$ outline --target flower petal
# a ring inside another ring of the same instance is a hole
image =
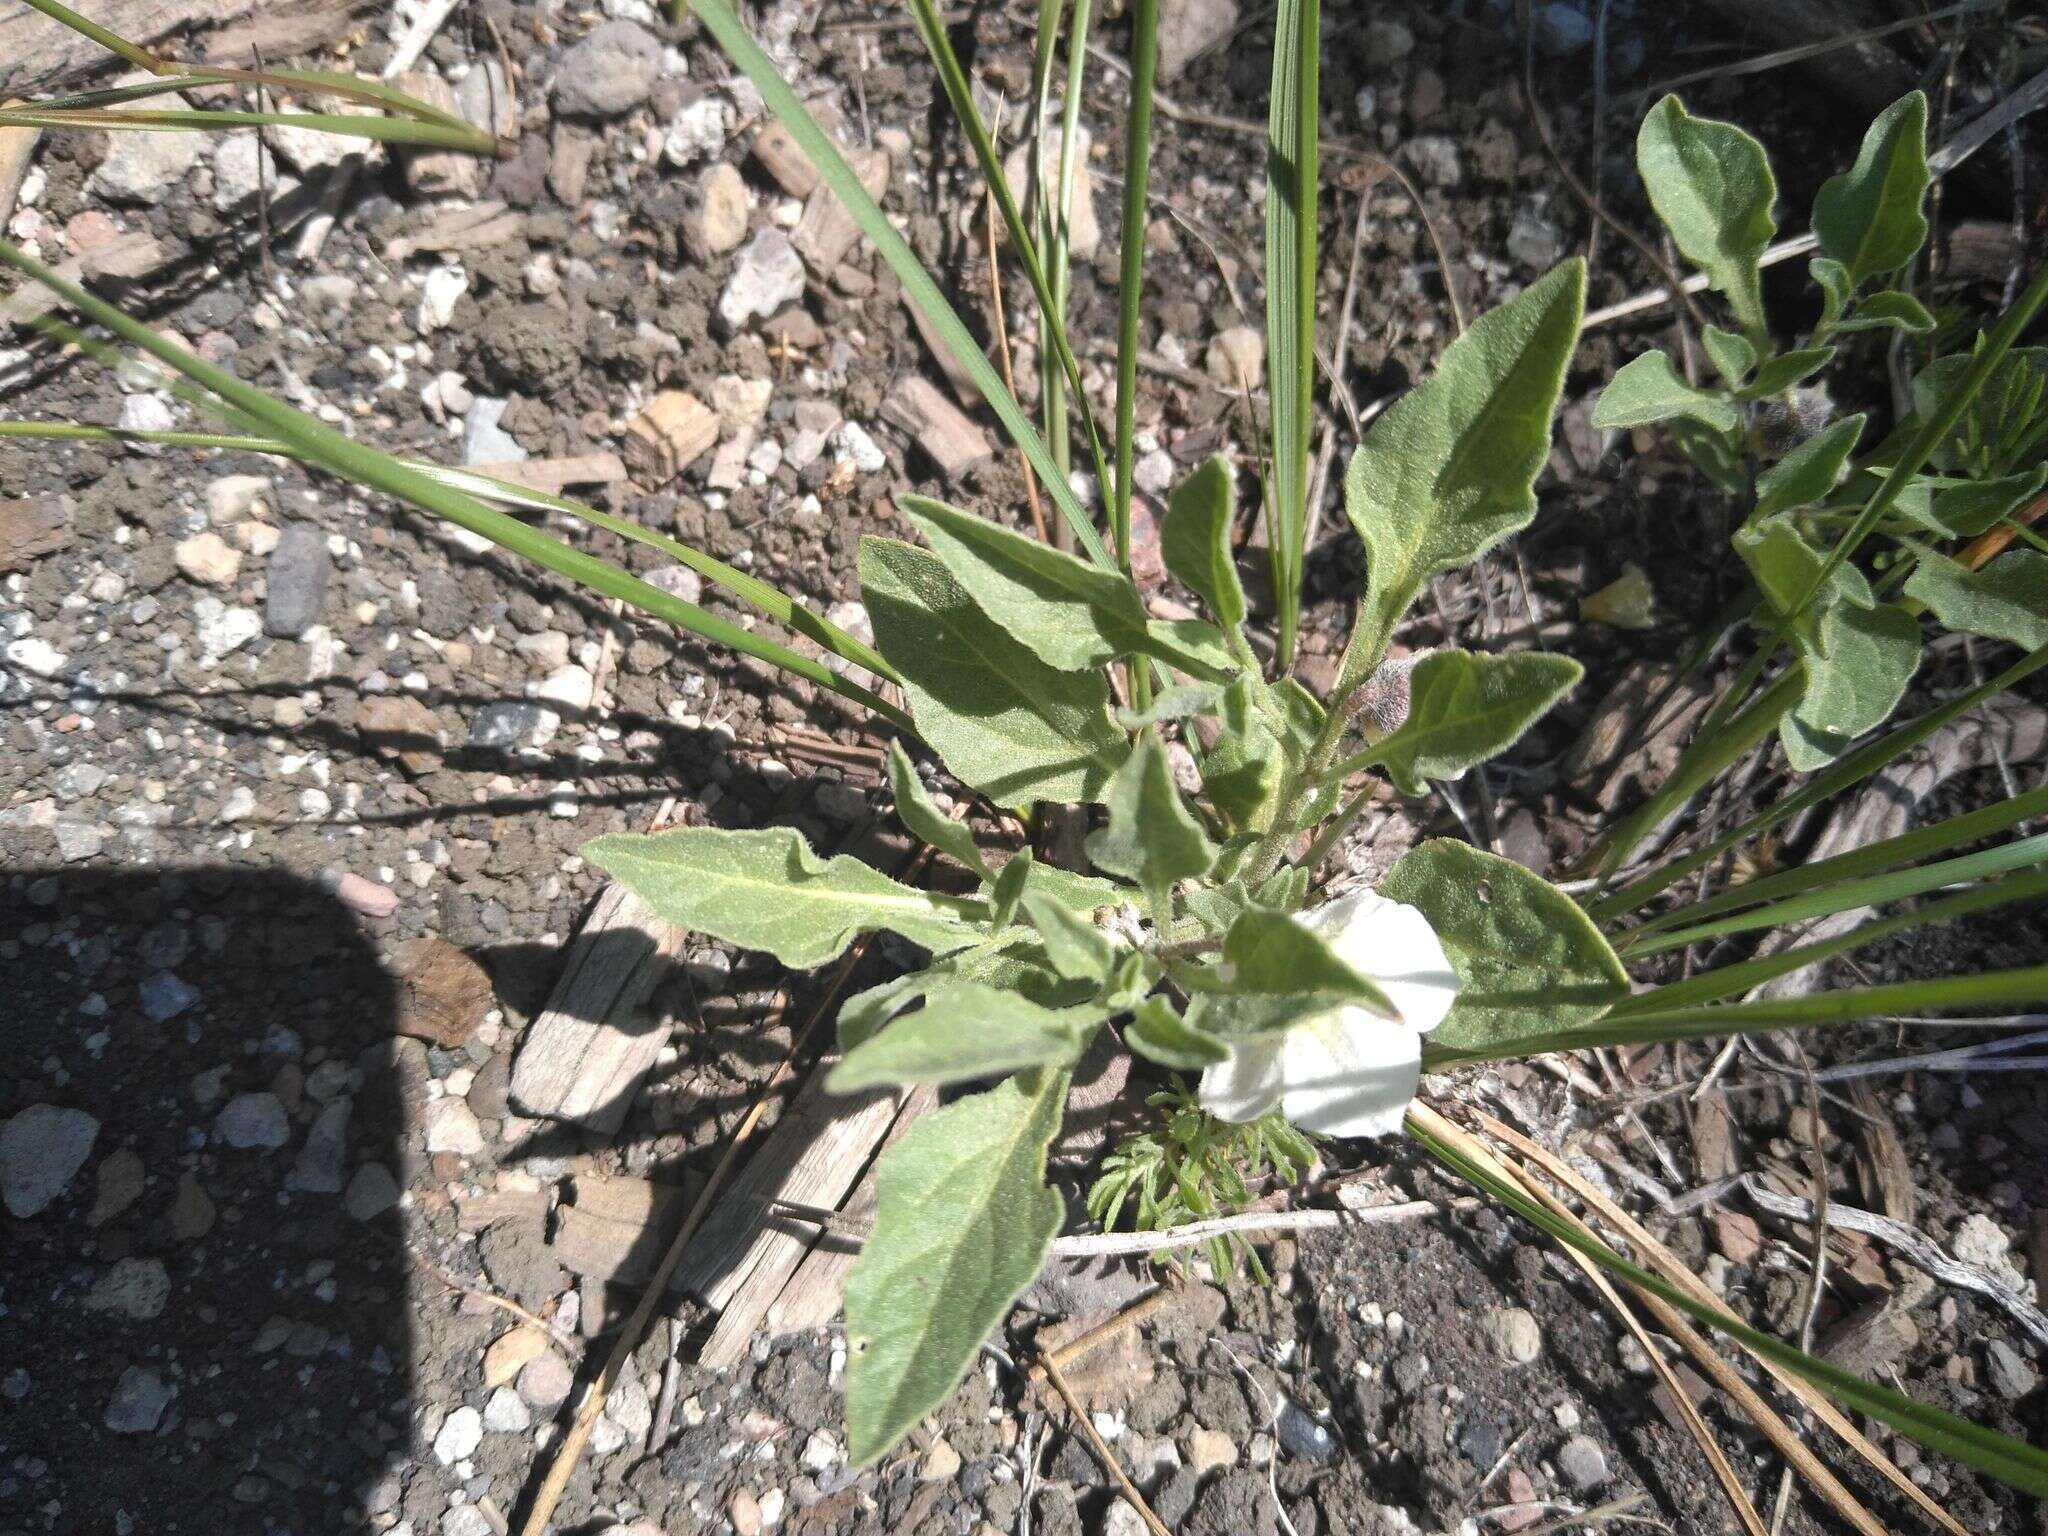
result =
[[[1360,888],[1306,915],[1306,924],[1327,940],[1340,959],[1379,983],[1401,1015],[1401,1022],[1424,1034],[1436,1028],[1448,1013],[1460,990],[1460,981],[1426,916],[1417,908],[1385,898],[1369,888]]]
[[[1420,1037],[1413,1029],[1379,1017],[1362,1008],[1345,1007],[1299,1024],[1284,1035],[1282,1068],[1285,1082],[1283,1101],[1287,1119],[1299,1128],[1332,1136],[1380,1137],[1399,1133],[1420,1079]]]
[[[1277,1033],[1236,1039],[1229,1060],[1204,1069],[1197,1097],[1202,1108],[1223,1121],[1238,1123],[1253,1121],[1281,1105],[1284,1083],[1282,1073],[1283,1037]]]

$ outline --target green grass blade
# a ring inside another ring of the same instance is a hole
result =
[[[2048,833],[1935,863],[1837,883],[1770,902],[1753,910],[1688,926],[1633,946],[1631,954],[1645,956],[1707,939],[1754,931],[1918,896],[1937,889],[2037,865],[2048,858]]]
[[[25,0],[30,7],[67,27],[129,62],[152,73],[162,73],[169,67],[142,47],[93,22],[55,0]]]
[[[146,131],[172,132],[223,131],[252,126],[296,127],[334,135],[418,147],[434,147],[488,154],[495,151],[496,141],[477,128],[382,116],[225,110],[140,111],[47,110],[36,107],[0,108],[0,127],[28,127],[64,130]]]
[[[1594,1022],[1546,1034],[1521,1037],[1502,1048],[1424,1049],[1425,1071],[1486,1060],[1521,1059],[1552,1051],[1716,1038],[1776,1029],[1810,1028],[1898,1016],[1914,1016],[1942,1009],[2034,1007],[2048,1001],[2048,965],[1833,991],[1797,998],[1661,1009],[1618,1016],[1612,1013]]]
[[[381,108],[424,122],[437,122],[457,130],[481,131],[462,117],[381,82],[333,72],[296,69],[256,70],[202,67],[148,81],[42,99],[24,105],[46,110],[72,110],[110,107],[177,92],[222,85],[252,85],[287,94],[298,91],[327,95]]]
[[[2048,665],[2048,645],[2034,651],[1981,686],[1848,755],[1783,800],[1688,855],[1667,862],[1587,907],[1598,922],[1609,923],[1642,905],[1681,880],[1705,868],[1724,853],[1777,824],[1863,780],[1915,748],[1946,725]]]
[[[113,444],[134,443],[255,453],[270,456],[297,457],[296,451],[279,439],[190,432],[140,430],[71,423],[24,421],[0,421],[0,439],[19,439],[77,441]]]
[[[1106,566],[1111,563],[1105,546],[1064,476],[1060,475],[1044,443],[948,301],[903,238],[861,186],[846,163],[725,0],[687,0],[690,7],[732,61],[760,92],[768,109],[791,134],[902,283],[906,294],[937,332],[962,369],[966,371],[1031,464],[1089,556]]]
[[[1083,429],[1104,495],[1108,495],[1109,466],[1102,440],[1083,393],[1079,368],[1064,322],[1065,301],[1048,273],[1005,177],[992,139],[975,106],[971,89],[932,0],[911,0],[912,17],[938,72],[956,118],[971,145],[1046,321],[1045,334],[1059,366],[1057,375],[1047,372],[1044,383],[1049,392],[1057,389],[1057,378],[1063,377],[1080,404]],[[1054,431],[1049,425],[1047,439],[1057,461],[1064,442],[1064,428]]]
[[[1278,626],[1278,665],[1291,665],[1299,619],[1306,522],[1305,501],[1312,406],[1316,293],[1320,35],[1319,0],[1279,0],[1275,23],[1268,148],[1266,283],[1273,492],[1266,511]]]
[[[2048,303],[2048,264],[2044,264],[1976,352],[1969,367],[1937,411],[1915,431],[1852,525],[1842,535],[1785,621],[1787,628],[1807,608],[1890,509],[1907,484],[1951,432],[1997,368]]]
[[[1943,924],[2016,902],[2035,900],[2048,894],[2048,870],[2026,870],[1994,880],[1944,900],[1858,926],[1847,933],[1771,955],[1718,968],[1638,994],[1616,1004],[1606,1017],[1611,1020],[1697,1005],[1738,996],[1779,977],[1902,932]]]
[[[1603,878],[1621,866],[1631,852],[1689,797],[1697,793],[1768,736],[1799,701],[1805,686],[1804,667],[1795,663],[1740,716],[1723,729],[1699,735],[1662,787],[1604,835],[1594,852],[1592,866]]]
[[[2048,813],[2048,785],[1978,811],[1945,820],[1874,844],[1754,880],[1702,901],[1694,902],[1642,925],[1620,939],[1617,946],[1625,952],[1670,929],[1844,880],[1908,864],[1922,857],[1972,842]]]
[[[49,288],[74,309],[227,403],[233,419],[250,422],[296,448],[306,458],[342,478],[385,493],[485,537],[510,552],[716,643],[760,659],[865,706],[901,729],[915,731],[907,715],[871,691],[839,676],[817,661],[769,641],[543,533],[393,457],[364,446],[171,343],[111,305],[34,261],[10,242],[0,238],[0,261]]]
[[[1127,125],[1118,311],[1115,467],[1111,520],[1117,557],[1127,575],[1130,571],[1130,539],[1139,330],[1150,167],[1150,148],[1157,62],[1158,0],[1136,0],[1133,12],[1130,107]]]
[[[1844,1405],[1881,1422],[1919,1444],[1949,1456],[2014,1487],[2036,1495],[2048,1495],[2048,1452],[1872,1383],[1697,1302],[1691,1296],[1626,1259],[1592,1233],[1560,1219],[1522,1191],[1411,1119],[1407,1128],[1424,1150],[1460,1177],[1550,1236],[1641,1290],[1654,1295],[1705,1326],[1734,1337],[1751,1350],[1817,1386]]]

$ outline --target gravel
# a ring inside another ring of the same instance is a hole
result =
[[[570,117],[607,118],[620,116],[647,100],[661,67],[662,45],[645,28],[627,19],[605,22],[566,52],[556,71],[552,98],[557,113]]]
[[[90,1153],[100,1128],[99,1120],[82,1110],[37,1103],[14,1115],[0,1131],[0,1193],[11,1216],[23,1219],[37,1215],[64,1193]]]

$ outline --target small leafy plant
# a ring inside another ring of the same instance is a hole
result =
[[[1048,445],[914,254],[724,0],[688,4],[833,188],[1018,446],[1073,536],[1074,554],[971,511],[906,494],[898,506],[919,541],[867,539],[859,557],[872,646],[755,578],[610,514],[361,445],[186,351],[0,240],[0,258],[157,363],[224,420],[222,434],[133,433],[61,423],[7,422],[12,435],[157,441],[285,455],[449,521],[638,610],[811,679],[894,729],[888,773],[904,825],[967,873],[971,896],[917,890],[845,856],[820,858],[791,827],[598,838],[587,854],[672,922],[808,969],[881,930],[919,947],[929,963],[844,1002],[832,1088],[981,1084],[915,1124],[879,1161],[876,1223],[846,1284],[846,1407],[853,1458],[879,1458],[950,1392],[1044,1260],[1068,1213],[1044,1175],[1076,1062],[1105,1034],[1176,1077],[1160,1132],[1116,1152],[1090,1208],[1097,1220],[1175,1221],[1309,1162],[1307,1138],[1407,1134],[1447,1167],[1585,1256],[1901,1432],[2027,1490],[2048,1494],[2048,1454],[1873,1385],[1707,1309],[1503,1182],[1412,1104],[1422,1070],[1597,1045],[1704,1038],[1946,1008],[2032,1006],[2048,998],[2048,967],[1843,990],[1786,1001],[1743,1000],[1762,983],[1890,933],[2048,894],[2036,838],[1981,846],[2042,813],[2047,790],[1670,908],[1664,893],[1802,811],[1844,791],[2048,662],[2038,560],[1972,567],[1937,546],[2008,519],[2025,481],[2040,489],[2038,360],[2014,345],[2048,296],[2042,275],[1968,357],[1934,361],[1892,443],[1849,466],[1861,424],[1808,423],[1776,458],[1757,451],[1756,423],[1829,362],[1827,338],[1865,325],[1918,327],[1919,306],[1879,280],[1903,267],[1924,237],[1924,104],[1893,107],[1816,207],[1824,313],[1803,348],[1776,350],[1757,264],[1775,228],[1769,167],[1747,135],[1662,102],[1645,125],[1640,160],[1660,217],[1728,304],[1736,328],[1703,337],[1723,384],[1696,390],[1653,353],[1618,375],[1600,407],[1610,424],[1664,423],[1724,487],[1757,503],[1736,544],[1756,577],[1755,650],[1670,782],[1608,835],[1583,900],[1510,861],[1452,840],[1421,844],[1374,889],[1325,898],[1324,866],[1383,776],[1405,795],[1465,774],[1510,748],[1579,682],[1579,665],[1551,653],[1390,655],[1396,631],[1426,586],[1527,527],[1583,305],[1584,268],[1568,261],[1473,323],[1426,380],[1377,418],[1349,460],[1343,500],[1369,569],[1334,687],[1319,698],[1291,674],[1300,608],[1313,387],[1319,5],[1285,0],[1276,7],[1266,274],[1273,375],[1270,471],[1259,506],[1272,552],[1276,664],[1261,664],[1235,554],[1238,475],[1214,457],[1173,490],[1159,532],[1164,567],[1202,604],[1202,619],[1155,618],[1131,578],[1133,432],[1142,239],[1123,241],[1115,427],[1098,430],[1066,334],[1058,200],[1020,209],[932,0],[910,0],[912,16],[1029,281],[1064,395],[1045,419],[1078,435],[1097,466],[1107,539]],[[844,672],[660,590],[501,509],[556,511],[654,546],[849,666]],[[1776,733],[1803,782],[1722,835],[1617,882],[1645,831]],[[1060,805],[1086,808],[1085,870],[982,839],[938,808],[903,741],[917,743],[987,804],[1038,822]],[[1983,685],[1879,736],[1918,664],[1920,615],[1910,603],[2023,652]],[[1660,952],[1936,891],[1940,898],[1849,934],[1655,981]],[[1158,0],[1133,0],[1124,229],[1144,224]],[[1038,49],[1041,120],[1062,7],[1047,0]],[[1070,113],[1087,29],[1083,3],[1067,36]]]

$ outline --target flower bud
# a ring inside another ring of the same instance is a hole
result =
[[[1749,431],[1751,449],[1761,459],[1775,462],[1815,436],[1828,424],[1834,412],[1834,403],[1825,385],[1792,388],[1781,395],[1758,401],[1753,408]]]

